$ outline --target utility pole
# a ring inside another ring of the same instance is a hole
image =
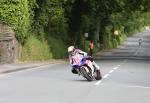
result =
[[[83,45],[84,51],[86,51],[85,44],[86,38],[88,37],[88,33],[84,33],[83,41]]]

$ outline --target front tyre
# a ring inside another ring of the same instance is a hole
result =
[[[92,81],[93,79],[91,75],[86,71],[85,67],[81,67],[80,71],[83,77],[87,79],[88,81]]]

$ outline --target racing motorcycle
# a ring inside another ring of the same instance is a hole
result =
[[[77,65],[72,65],[73,68],[77,70],[75,71],[77,71],[79,75],[81,75],[86,79],[89,81],[95,80],[93,79],[100,80],[102,78],[101,73],[100,71],[96,71],[95,68],[97,67],[94,67],[90,59],[89,61],[88,59],[84,57],[85,58],[81,59],[80,63]]]

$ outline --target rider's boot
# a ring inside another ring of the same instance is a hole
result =
[[[100,68],[93,60],[92,64],[93,62],[93,66],[95,71],[95,79],[97,80],[101,80],[102,77],[101,76]]]
[[[99,70],[100,70],[100,67],[93,61],[92,63],[94,67],[94,71]]]
[[[72,68],[71,72],[74,74],[78,74],[78,71],[74,68]]]

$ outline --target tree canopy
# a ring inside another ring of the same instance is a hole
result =
[[[83,40],[87,41],[92,39],[99,49],[109,48],[113,48],[120,44],[123,39],[127,36],[139,31],[145,27],[150,25],[150,19],[149,21],[150,13],[150,0],[0,0],[0,22],[5,23],[13,28],[16,33],[17,38],[24,46],[28,42],[28,38],[32,36],[36,37],[39,41],[46,41],[49,49],[52,53],[54,58],[60,58],[65,57],[62,55],[66,55],[66,47],[70,45],[74,45],[80,48],[83,48]],[[86,38],[84,37],[84,33],[88,33],[90,37]],[[114,30],[118,30],[119,35],[114,35]],[[56,53],[60,48],[64,50],[63,51]],[[54,43],[60,43],[60,41],[62,46],[58,45]],[[64,53],[61,52],[65,51]]]

